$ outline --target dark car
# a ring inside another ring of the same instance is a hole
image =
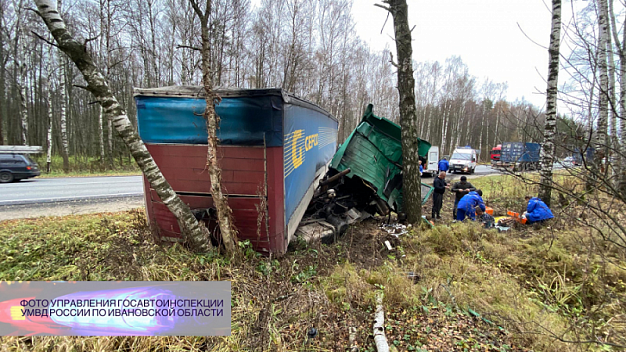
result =
[[[28,155],[20,154],[0,154],[0,183],[7,183],[24,179],[35,177],[40,175],[39,167]]]

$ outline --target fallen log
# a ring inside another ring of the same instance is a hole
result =
[[[373,332],[375,344],[378,352],[388,352],[390,351],[387,339],[386,338],[384,328],[384,321],[383,298],[383,293],[379,293],[376,298],[376,312],[373,327]]]

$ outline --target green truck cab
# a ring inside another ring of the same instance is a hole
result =
[[[347,139],[338,149],[331,162],[330,167],[338,172],[350,169],[346,177],[351,178],[358,177],[369,184],[376,192],[377,196],[385,202],[389,208],[398,213],[402,212],[402,160],[401,127],[395,123],[383,117],[376,116],[373,112],[373,105],[369,103],[360,123]],[[418,139],[418,154],[425,159],[431,146],[430,142]],[[422,183],[422,204],[424,204],[433,191],[433,187]]]

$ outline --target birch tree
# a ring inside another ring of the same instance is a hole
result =
[[[417,115],[414,90],[415,85],[412,64],[412,53],[411,32],[408,22],[408,8],[406,0],[383,0],[389,6],[377,5],[389,11],[393,17],[395,38],[397,53],[397,76],[399,96],[399,104],[403,162],[403,179],[402,183],[404,208],[407,214],[407,222],[416,224],[421,220],[421,209],[422,205],[421,192],[421,180],[419,170],[419,154],[418,133],[416,125]]]
[[[108,82],[94,64],[91,56],[86,49],[85,44],[78,42],[68,31],[65,23],[57,11],[57,4],[52,0],[35,0],[39,15],[53,36],[60,50],[64,52],[77,66],[87,84],[86,89],[92,94],[102,107],[107,115],[111,116],[113,125],[147,179],[162,201],[175,216],[187,242],[199,250],[205,251],[211,248],[208,230],[205,226],[199,224],[187,204],[181,201],[164,177],[131,123],[126,112],[112,93]]]
[[[52,151],[52,142],[53,120],[52,100],[51,96],[52,86],[52,81],[50,75],[46,78],[47,88],[47,98],[48,120],[48,125],[46,137],[46,172],[50,173],[51,169]],[[48,72],[51,72],[51,65],[48,66]]]
[[[609,1],[609,15],[611,23],[611,33],[616,46],[620,64],[619,69],[619,74],[620,78],[619,114],[616,114],[620,122],[620,137],[615,139],[619,141],[618,149],[620,154],[618,169],[617,188],[623,199],[626,199],[626,30],[622,30],[622,37],[620,41],[618,28],[615,22],[615,15],[612,1]],[[616,130],[614,133],[617,135]]]
[[[601,167],[602,160],[607,154],[607,136],[609,100],[609,88],[607,64],[607,51],[606,53],[608,35],[607,0],[597,0],[598,8],[599,44],[598,45],[598,66],[600,77],[600,91],[598,95],[599,103],[599,112],[596,136],[596,158],[595,163]]]
[[[18,83],[18,88],[20,100],[20,111],[21,133],[21,141],[23,145],[28,145],[28,115],[26,90],[27,74],[25,59],[25,55],[26,49],[25,44],[26,40],[25,35],[25,25],[26,17],[23,0],[18,0],[20,1],[14,4],[17,15],[17,20],[15,41],[14,48],[14,63],[16,67],[16,72],[19,76]]]
[[[209,32],[209,19],[211,15],[211,10],[212,0],[207,0],[204,12],[195,0],[189,0],[200,21],[201,27],[202,46],[201,50],[202,58],[202,70],[206,104],[204,116],[207,122],[208,143],[207,150],[207,167],[209,172],[211,183],[211,193],[213,201],[217,211],[218,221],[222,239],[226,250],[231,253],[235,251],[236,245],[236,231],[232,221],[231,209],[228,205],[227,200],[222,190],[221,179],[221,169],[218,163],[217,156],[217,129],[219,125],[219,118],[215,111],[215,103],[221,99],[214,93],[212,83],[212,76],[210,62],[211,52]]]
[[[552,0],[552,20],[550,40],[549,55],[548,75],[546,97],[546,111],[544,133],[544,139],[541,151],[541,182],[539,196],[549,207],[551,202],[552,176],[552,171],[554,160],[555,147],[554,143],[557,119],[557,104],[558,82],[560,47],[561,15],[561,0]]]

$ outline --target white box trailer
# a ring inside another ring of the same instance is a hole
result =
[[[16,146],[0,145],[0,153],[5,154],[36,154],[43,153],[43,147],[39,146]]]

